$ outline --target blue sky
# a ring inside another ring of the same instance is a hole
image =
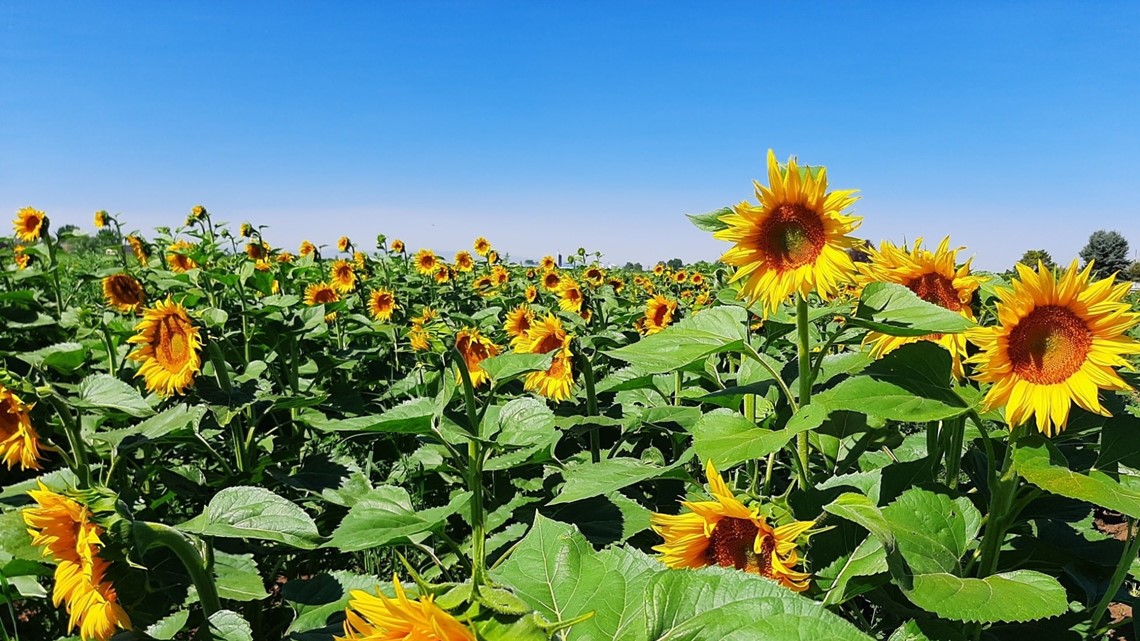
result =
[[[0,4],[0,213],[9,218],[25,204],[46,210],[56,224],[74,223],[90,229],[94,210],[119,211],[130,229],[178,225],[198,202],[226,220],[268,225],[270,243],[295,247],[302,238],[330,244],[346,233],[367,247],[378,232],[442,252],[465,248],[478,233],[519,259],[584,247],[603,252],[609,261],[716,258],[727,246],[690,226],[684,216],[752,198],[751,180],[763,178],[765,150],[828,167],[834,188],[860,188],[861,236],[877,241],[952,236],[982,268],[1005,269],[1027,248],[1047,248],[1060,262],[1072,258],[1096,228],[1118,229],[1140,250],[1140,3],[870,3],[412,2],[70,3],[16,1]]]

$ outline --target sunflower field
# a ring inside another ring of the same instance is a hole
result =
[[[611,268],[587,252],[525,265],[505,261],[485,237],[451,257],[385,237],[282,249],[256,220],[232,226],[198,205],[179,228],[132,232],[125,217],[97,211],[93,224],[114,240],[107,251],[78,256],[44,211],[22,208],[0,256],[0,639],[118,639],[505,641],[925,640],[1134,638],[1131,609],[1140,579],[1140,400],[1135,396],[1139,317],[1129,284],[1076,263],[1058,270],[1020,265],[1007,277],[974,271],[952,242],[873,245],[857,237],[856,191],[830,189],[827,170],[770,154],[754,200],[690,218],[698,230],[726,242],[718,264],[636,271]]]

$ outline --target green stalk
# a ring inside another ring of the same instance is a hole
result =
[[[592,364],[589,358],[583,351],[578,354],[579,365],[583,372],[587,398],[587,416],[595,417],[599,415]],[[600,449],[600,427],[592,424],[589,428],[589,435],[591,458],[594,463],[600,462],[601,458]]]
[[[140,547],[144,551],[155,545],[160,545],[170,549],[186,568],[197,590],[204,614],[207,618],[222,608],[210,567],[212,563],[210,548],[204,543],[197,547],[189,537],[178,530],[160,523],[136,521],[132,525],[136,539],[142,539]]]
[[[949,431],[948,446],[945,452],[945,468],[947,485],[952,489],[957,489],[960,473],[960,469],[963,452],[965,425],[965,415],[944,420],[944,429]]]
[[[1123,552],[1110,580],[1108,588],[1096,605],[1090,620],[1090,639],[1099,637],[1106,630],[1099,630],[1098,627],[1108,608],[1127,576],[1130,568],[1140,549],[1140,536],[1137,535],[1135,518],[1127,517],[1127,537]]]
[[[91,486],[91,475],[86,448],[81,435],[79,426],[64,400],[53,392],[47,398],[63,422],[64,430],[73,456],[74,464],[73,470],[79,479],[81,486],[86,488]]]
[[[61,288],[59,276],[59,265],[57,259],[57,251],[56,244],[53,240],[49,229],[44,232],[44,238],[48,248],[49,256],[49,267],[52,273],[54,291],[56,302],[56,319],[60,320],[62,316],[63,308]]]
[[[986,529],[981,546],[978,578],[990,577],[996,571],[1001,548],[1008,528],[1015,515],[1011,510],[1017,491],[1019,477],[1013,466],[1013,460],[1020,428],[1015,428],[1010,434],[1000,475],[995,486],[991,488],[991,499],[987,519]]]
[[[459,370],[464,390],[465,407],[469,424],[469,432],[472,437],[468,444],[467,478],[472,495],[471,506],[472,541],[472,590],[474,595],[478,597],[480,587],[486,583],[486,555],[485,550],[486,538],[485,514],[482,478],[483,455],[479,437],[480,432],[478,414],[475,401],[473,384],[464,357],[455,349],[457,366]]]
[[[797,299],[797,308],[796,319],[798,343],[799,389],[798,401],[801,408],[810,404],[813,380],[811,370],[809,322],[809,310],[807,298],[801,294]],[[806,489],[810,489],[812,485],[809,467],[809,447],[808,436],[806,432],[802,432],[796,435],[796,450],[798,458],[801,485]]]
[[[681,406],[680,398],[682,383],[682,375],[680,370],[674,371],[674,383],[673,406]]]

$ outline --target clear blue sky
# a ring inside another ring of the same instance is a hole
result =
[[[706,211],[752,197],[751,180],[763,177],[765,150],[828,167],[834,187],[861,189],[862,235],[873,240],[954,237],[984,268],[1005,269],[1027,248],[1046,248],[1061,262],[1073,257],[1094,229],[1118,229],[1140,250],[1140,3],[962,3],[318,2],[149,2],[63,3],[14,0],[0,4],[0,210],[6,223],[25,204],[46,210],[57,225],[72,222],[89,229],[96,208],[121,213],[131,229],[178,225],[198,202],[228,221],[270,225],[269,241],[294,248],[303,237],[329,244],[344,232],[369,248],[377,232],[440,251],[466,248],[479,232],[520,259],[585,246],[616,262],[714,258],[727,246],[690,226],[683,214]]]

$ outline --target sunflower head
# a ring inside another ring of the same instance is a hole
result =
[[[500,258],[498,252],[494,250],[490,250],[486,255],[486,259],[488,263],[493,265],[499,262]]]
[[[437,257],[431,249],[421,249],[414,255],[414,263],[417,271],[421,274],[426,276],[430,276],[434,274],[438,261]]]
[[[364,272],[367,267],[367,257],[365,253],[360,251],[355,251],[353,255],[353,263],[357,270]]]
[[[415,324],[426,325],[434,321],[439,319],[439,312],[433,308],[428,306],[421,307],[421,313],[411,321]]]
[[[461,272],[470,272],[474,267],[474,260],[470,253],[466,251],[460,251],[455,254],[454,259],[455,269]]]
[[[983,400],[985,410],[1004,406],[1006,421],[1011,428],[1034,419],[1038,430],[1051,437],[1064,429],[1073,403],[1092,413],[1110,415],[1100,403],[1098,389],[1130,390],[1113,368],[1131,366],[1124,357],[1140,353],[1140,344],[1127,335],[1140,321],[1140,313],[1132,312],[1126,299],[1131,283],[1114,284],[1113,276],[1091,283],[1091,264],[1080,270],[1075,260],[1058,280],[1050,269],[1039,264],[1036,271],[1017,263],[1018,276],[1010,289],[998,288],[997,326],[969,329],[966,337],[982,350],[969,360],[977,364],[977,380],[993,383]]]
[[[136,334],[127,340],[137,346],[127,358],[142,363],[136,376],[144,377],[147,389],[160,395],[180,394],[192,384],[195,376],[201,369],[199,329],[193,324],[184,306],[168,300],[155,302],[154,307],[145,310],[142,319],[136,327]]]
[[[674,282],[678,284],[682,284],[686,283],[689,277],[688,273],[684,270],[679,270],[674,273],[672,277]]]
[[[39,461],[42,459],[39,436],[32,424],[29,415],[32,405],[25,405],[17,395],[0,384],[0,457],[10,470],[18,463],[22,469],[40,469]]]
[[[439,262],[437,265],[433,274],[433,278],[436,283],[442,284],[451,280],[452,274],[452,268],[443,262]]]
[[[379,591],[374,594],[359,590],[353,590],[345,613],[344,634],[343,641],[397,641],[410,640],[437,641],[475,641],[475,635],[458,620],[435,603],[432,596],[420,596],[418,600],[411,600],[403,589],[398,576],[393,576],[394,598],[389,598]]]
[[[313,306],[337,302],[341,299],[336,288],[331,284],[327,282],[320,282],[309,285],[305,291],[304,303],[309,306]]]
[[[105,300],[109,306],[123,312],[134,312],[145,303],[145,293],[141,284],[133,277],[126,273],[118,273],[106,277],[101,281]]]
[[[690,277],[690,283],[696,286],[703,285],[705,279],[702,273],[697,272],[693,272]]]
[[[506,283],[510,280],[510,273],[506,268],[500,265],[495,265],[492,270],[491,275],[492,280],[496,286],[500,286]]]
[[[668,299],[660,294],[649,300],[646,305],[645,317],[641,326],[645,335],[655,334],[661,331],[671,324],[677,307],[677,302]]]
[[[545,273],[542,281],[543,287],[550,291],[557,291],[561,283],[562,278],[557,271],[552,270]]]
[[[13,226],[16,236],[23,241],[28,242],[34,242],[39,240],[43,232],[47,218],[44,212],[35,209],[31,207],[24,207],[17,212],[17,215],[13,222]]]
[[[611,277],[607,283],[613,290],[615,294],[620,294],[625,287],[625,283],[623,279],[616,277]]]
[[[769,186],[755,185],[759,206],[743,202],[733,208],[733,213],[721,218],[728,227],[715,233],[714,238],[731,242],[735,245],[721,257],[722,261],[737,268],[730,282],[744,281],[740,297],[753,302],[761,300],[767,313],[774,312],[793,292],[805,297],[812,289],[825,298],[836,294],[840,284],[852,280],[854,266],[847,252],[856,240],[846,234],[857,228],[862,219],[840,213],[856,201],[853,190],[828,192],[826,169],[800,168],[793,157],[783,169],[770,149],[768,156]]]
[[[168,246],[167,261],[168,265],[171,270],[179,273],[189,271],[198,267],[198,264],[187,254],[194,250],[196,246],[184,240],[179,240]]]
[[[394,239],[389,246],[392,253],[403,253],[405,249],[405,245],[403,241],[398,239]]]
[[[524,304],[520,304],[507,313],[503,328],[505,332],[511,339],[512,345],[517,345],[517,343],[525,339],[528,331],[535,320],[535,316],[533,310],[528,306]]]
[[[481,335],[477,329],[467,327],[456,333],[455,346],[462,356],[466,365],[473,386],[478,387],[489,380],[489,375],[480,367],[480,363],[487,358],[498,355],[500,350],[491,340]],[[456,384],[462,384],[461,374],[456,372]]]
[[[552,314],[548,314],[545,318],[537,322],[532,322],[527,332],[520,341],[516,342],[514,348],[516,352],[538,354],[555,353],[551,366],[545,371],[538,371],[529,373],[524,382],[524,388],[556,401],[565,401],[572,397],[575,385],[570,344],[572,337],[563,327],[560,320]]]
[[[293,263],[296,257],[291,253],[287,251],[283,251],[278,253],[276,257],[277,262],[285,264]]]
[[[655,276],[660,276],[664,275],[666,268],[663,263],[658,263],[653,267],[653,272]]]
[[[540,266],[543,271],[551,271],[557,267],[557,263],[554,257],[549,255],[547,255],[542,258],[540,262]]]
[[[345,260],[335,260],[330,269],[330,282],[333,288],[342,293],[348,293],[355,289],[357,278],[353,264]]]
[[[337,243],[337,247],[340,252],[347,252],[352,245],[351,240],[347,236],[343,236],[338,239]]]
[[[239,233],[242,238],[248,238],[252,236],[253,230],[252,225],[247,222],[240,224]]]
[[[387,289],[379,289],[371,292],[369,299],[369,309],[374,319],[381,321],[388,321],[397,307],[395,296],[393,292]]]
[[[145,265],[149,262],[150,252],[149,248],[147,245],[139,236],[133,235],[128,235],[127,240],[131,247],[132,251],[140,265]]]
[[[311,242],[307,240],[303,240],[299,247],[299,254],[303,257],[312,254],[316,251],[316,247]]]
[[[32,256],[24,252],[27,249],[22,245],[18,245],[14,247],[14,260],[19,270],[26,269],[32,261]]]
[[[525,291],[525,298],[528,303],[532,303],[536,300],[538,295],[538,291],[536,287],[532,285],[528,285]]]
[[[697,568],[716,565],[761,575],[797,592],[807,590],[811,575],[794,569],[799,562],[796,539],[815,525],[812,521],[795,521],[775,528],[759,512],[759,507],[747,507],[733,495],[710,460],[705,467],[712,501],[688,501],[681,503],[688,511],[678,515],[654,514],[651,519],[652,527],[665,541],[654,549],[662,554],[662,561],[671,568]]]
[[[475,279],[472,284],[473,289],[481,296],[486,297],[493,295],[495,292],[495,283],[490,275],[482,275]]]
[[[256,261],[265,259],[269,254],[270,247],[265,242],[250,242],[245,247],[245,252],[250,259]]]
[[[484,237],[480,236],[474,240],[473,247],[476,253],[480,256],[487,256],[489,251],[491,251],[491,243]]]
[[[108,219],[109,213],[103,210],[99,210],[94,213],[93,223],[96,228],[101,229],[105,227],[108,223]]]
[[[590,285],[594,287],[598,287],[601,286],[605,278],[605,272],[598,266],[594,265],[586,269],[583,275],[584,280]]]
[[[410,329],[407,335],[410,343],[414,351],[426,351],[430,349],[430,335],[422,324],[414,323]]]
[[[575,313],[581,312],[585,297],[580,285],[573,278],[566,277],[561,280],[558,291],[559,299],[559,306],[563,311]]]

